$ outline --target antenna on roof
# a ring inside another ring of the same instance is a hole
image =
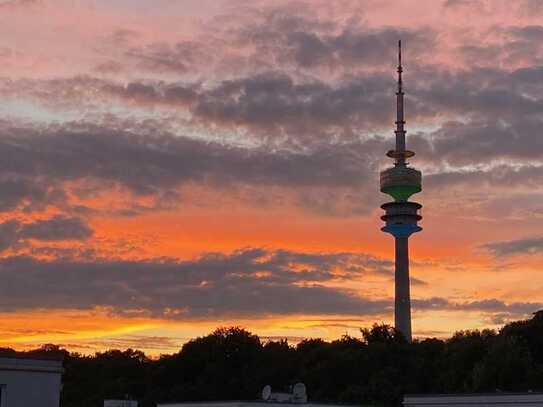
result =
[[[267,385],[263,388],[262,393],[262,398],[264,401],[268,401],[269,400],[271,396],[271,392],[272,390],[270,385]]]

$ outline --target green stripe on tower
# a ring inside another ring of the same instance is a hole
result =
[[[382,192],[387,194],[391,196],[396,202],[405,202],[414,194],[421,192],[421,188],[420,185],[416,186],[417,185],[393,185],[391,186],[387,186],[382,189]]]

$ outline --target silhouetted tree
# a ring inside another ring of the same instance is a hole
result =
[[[123,398],[126,394],[138,399],[143,407],[154,407],[156,402],[241,399],[259,399],[262,387],[270,383],[275,390],[284,390],[300,380],[306,384],[310,400],[340,402],[378,406],[399,406],[404,393],[425,393],[486,391],[539,391],[543,386],[543,314],[529,320],[510,323],[498,333],[491,330],[458,332],[448,340],[428,339],[408,343],[402,335],[390,326],[377,324],[368,329],[362,329],[360,338],[345,336],[331,343],[316,339],[303,340],[293,347],[285,340],[261,342],[258,337],[239,327],[219,328],[209,335],[188,341],[178,353],[153,360],[146,357],[142,352],[129,349],[125,351],[112,350],[89,356],[66,352],[52,344],[24,354],[31,357],[64,357],[65,372],[61,407],[100,407],[105,398]],[[13,356],[17,352],[9,348],[0,350],[0,356]]]

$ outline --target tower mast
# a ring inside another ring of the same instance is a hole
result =
[[[402,152],[405,151],[405,135],[406,133],[404,127],[405,123],[404,118],[404,96],[402,78],[403,69],[402,65],[401,52],[401,40],[399,40],[398,45],[398,66],[397,70],[398,74],[398,89],[396,93],[397,97],[397,105],[396,128],[395,135],[396,133],[396,151]],[[396,164],[403,165],[405,164],[405,157],[401,156],[397,158]]]
[[[412,338],[410,292],[409,263],[409,236],[423,229],[417,225],[422,218],[418,212],[423,206],[415,202],[408,202],[409,197],[422,190],[421,186],[422,176],[421,172],[408,166],[406,159],[415,156],[414,152],[406,150],[406,137],[404,113],[404,97],[402,76],[403,70],[402,64],[401,41],[398,42],[398,77],[396,127],[395,133],[396,139],[396,148],[387,152],[387,156],[394,159],[394,166],[380,173],[380,188],[382,192],[391,196],[395,201],[386,203],[380,207],[386,212],[381,218],[385,223],[383,231],[391,234],[395,240],[395,327],[410,342]]]

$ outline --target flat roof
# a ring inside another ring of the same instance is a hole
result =
[[[419,398],[430,397],[476,397],[501,396],[507,396],[530,395],[543,395],[543,391],[537,391],[533,392],[499,392],[477,393],[454,393],[432,394],[406,394],[405,397],[415,397]]]
[[[157,406],[183,406],[188,407],[192,406],[215,405],[221,405],[243,407],[253,405],[267,405],[271,407],[301,406],[314,407],[328,407],[339,406],[343,407],[348,406],[355,406],[360,407],[360,404],[347,404],[335,403],[313,402],[300,403],[284,402],[277,402],[261,400],[253,400],[249,401],[237,400],[226,400],[224,401],[205,401],[166,403],[157,403]]]
[[[543,406],[543,393],[539,392],[509,393],[503,393],[497,392],[495,393],[479,393],[457,394],[435,394],[405,395],[403,401],[403,405],[407,407],[412,406],[459,406],[473,405],[488,406],[492,405],[511,406],[523,405],[530,406]]]
[[[57,352],[53,351],[49,352],[42,352],[38,351],[32,352],[19,352],[11,349],[1,348],[0,351],[0,359],[4,358],[17,359],[43,360],[64,361],[64,354],[61,352]]]
[[[36,359],[24,358],[0,357],[0,371],[22,371],[31,372],[54,373],[63,373],[63,364],[61,360],[57,360],[49,359],[51,360]]]

